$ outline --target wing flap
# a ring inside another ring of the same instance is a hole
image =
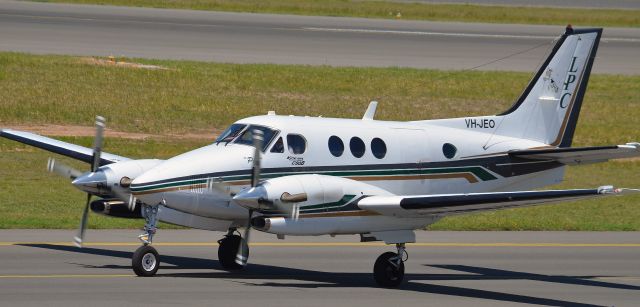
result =
[[[92,161],[93,149],[65,142],[46,137],[33,133],[8,129],[2,129],[0,132],[0,136],[9,139],[28,145],[43,149],[52,152],[89,163]],[[103,152],[101,156],[100,166],[117,162],[131,160],[128,158]]]
[[[362,209],[376,212],[383,215],[402,217],[437,216],[443,216],[476,212],[537,205],[595,197],[625,194],[639,191],[627,189],[615,189],[611,186],[604,186],[596,189],[583,189],[561,190],[502,192],[485,193],[451,194],[412,196],[373,196],[365,198],[359,201],[358,206]]]
[[[630,158],[640,156],[640,143],[628,143],[624,145],[594,147],[578,147],[560,148],[542,149],[518,150],[509,152],[509,156],[534,160],[553,160],[568,165],[584,164],[608,161],[612,159]]]

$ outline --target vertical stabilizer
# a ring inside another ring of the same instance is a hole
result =
[[[584,96],[599,42],[603,29],[572,29],[569,25],[564,33],[558,40],[551,53],[515,104],[509,109],[498,116],[504,116],[495,134],[533,140],[559,147],[570,147]]]

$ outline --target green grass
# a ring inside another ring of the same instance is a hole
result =
[[[463,4],[435,4],[403,3],[380,1],[315,0],[248,0],[242,1],[226,0],[71,0],[47,0],[38,2],[57,2],[145,7],[241,12],[351,17],[443,21],[534,24],[557,25],[563,26],[569,23],[579,26],[636,27],[640,26],[640,11],[634,10],[557,8],[494,6]],[[401,17],[397,17],[399,12]]]
[[[423,119],[496,113],[508,107],[524,87],[530,77],[527,73],[481,72],[459,72],[390,68],[345,68],[267,65],[250,65],[140,60],[146,63],[160,64],[176,70],[154,71],[87,65],[72,56],[38,56],[15,53],[0,53],[0,127],[12,124],[72,124],[91,125],[95,114],[106,115],[109,127],[119,130],[164,134],[219,129],[242,117],[266,113],[269,109],[285,114],[361,117],[370,99],[377,98],[380,102],[378,118],[396,120]],[[67,182],[44,171],[46,160],[51,154],[1,138],[0,143],[0,228],[76,228],[85,197]],[[480,230],[640,230],[640,196],[631,196],[453,217],[433,225],[431,229]],[[637,127],[640,116],[640,76],[595,75],[591,78],[574,141],[576,146],[614,144],[640,139]],[[637,172],[640,161],[623,161],[570,168],[563,187],[594,187],[604,184],[633,187],[640,186]],[[167,157],[204,145],[208,141],[165,139],[139,141],[108,138],[105,151],[132,157]],[[94,216],[89,220],[92,228],[141,227],[141,222]],[[92,138],[63,138],[68,141],[90,147]],[[87,168],[83,163],[74,162],[78,168]]]

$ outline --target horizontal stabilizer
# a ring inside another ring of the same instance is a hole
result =
[[[93,149],[65,142],[42,136],[33,133],[7,129],[2,129],[0,132],[0,136],[28,145],[43,149],[51,152],[69,157],[89,163],[92,163],[93,153]],[[129,160],[131,159],[107,153],[102,153],[100,157],[100,165],[106,165],[111,163]]]
[[[510,157],[515,157],[534,160],[553,160],[567,165],[584,164],[608,161],[612,159],[628,158],[640,156],[640,143],[628,143],[624,145],[620,145],[596,147],[578,147],[560,148],[542,149],[518,150],[509,152]]]
[[[443,216],[509,208],[530,206],[595,197],[633,193],[640,191],[632,189],[615,189],[611,186],[605,186],[595,189],[583,189],[561,190],[502,192],[457,194],[449,194],[414,196],[373,196],[362,199],[357,203],[361,209],[372,211],[384,215],[402,217]]]

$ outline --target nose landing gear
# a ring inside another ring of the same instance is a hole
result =
[[[152,241],[157,229],[156,227],[158,210],[158,206],[151,206],[144,204],[142,208],[145,220],[144,233],[138,237],[143,244],[134,253],[132,259],[132,268],[137,276],[146,277],[154,276],[159,268],[160,261],[159,255],[155,248],[151,246]]]
[[[374,267],[374,278],[377,284],[381,286],[390,288],[399,286],[402,282],[404,278],[404,262],[408,259],[408,255],[405,249],[405,243],[397,244],[396,243],[397,253],[391,252],[386,252],[379,256],[376,261]]]

